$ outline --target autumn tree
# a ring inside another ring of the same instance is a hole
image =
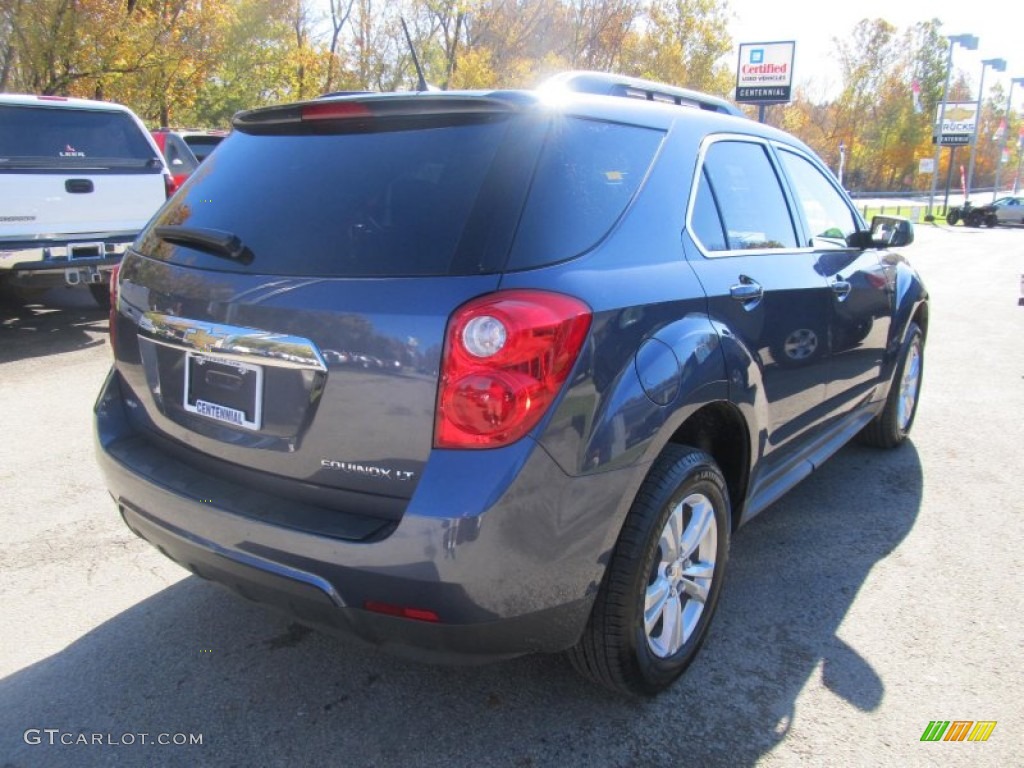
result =
[[[652,0],[645,9],[645,23],[637,26],[627,39],[622,57],[623,72],[641,77],[662,81],[712,93],[727,94],[733,85],[734,71],[721,61],[732,50],[732,40],[728,33],[725,5],[715,0]]]

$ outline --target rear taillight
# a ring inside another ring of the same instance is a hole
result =
[[[120,265],[118,264],[110,271],[109,294],[110,299],[109,320],[108,326],[109,330],[109,338],[112,349],[115,349],[116,335],[116,321],[118,310],[118,306],[119,288],[118,284]]]
[[[177,191],[179,184],[169,173],[165,172],[164,174],[165,190],[166,198],[169,199]]]
[[[457,310],[449,321],[441,370],[434,443],[437,448],[496,448],[517,441],[537,424],[556,397],[576,361],[591,322],[590,308],[579,300],[564,295],[530,290],[512,290],[476,298]]]

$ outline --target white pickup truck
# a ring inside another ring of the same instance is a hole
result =
[[[127,107],[112,103],[60,97],[0,94],[0,284],[31,293],[62,284],[88,286],[98,304],[107,305],[109,275],[129,244],[174,189],[164,158],[141,120]]]

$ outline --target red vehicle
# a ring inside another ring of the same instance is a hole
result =
[[[162,129],[150,132],[163,155],[172,176],[175,191],[181,186],[187,178],[199,165],[199,161],[180,135],[174,132]]]
[[[175,183],[175,189],[181,185],[223,138],[227,136],[227,132],[216,130],[202,131],[172,131],[166,128],[150,131],[153,137],[164,156]]]

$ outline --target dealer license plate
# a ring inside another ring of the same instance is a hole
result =
[[[191,413],[246,429],[259,430],[261,426],[263,385],[263,369],[259,366],[192,352],[186,352],[184,399],[184,408]]]

